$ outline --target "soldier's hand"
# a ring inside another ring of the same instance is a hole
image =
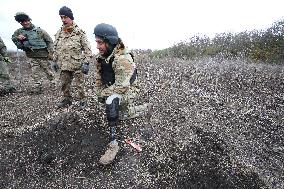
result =
[[[89,70],[89,63],[88,62],[84,62],[82,66],[82,73],[87,74],[88,74]]]
[[[17,39],[18,37],[18,40],[22,41],[26,39],[27,38],[23,35],[22,34],[18,35]]]

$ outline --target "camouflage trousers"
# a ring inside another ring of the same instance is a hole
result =
[[[4,88],[10,86],[11,84],[9,73],[9,70],[6,62],[2,61],[0,61],[0,86],[1,84]]]
[[[119,107],[119,119],[122,120],[129,119],[137,117],[140,117],[145,115],[147,111],[148,105],[147,103],[140,105],[135,105],[135,99],[139,91],[140,91],[138,87],[136,87],[132,86],[125,94],[121,95],[121,97]]]
[[[72,97],[71,92],[71,88],[72,80],[74,80],[74,92],[75,94],[74,99],[80,101],[85,100],[84,83],[84,79],[85,81],[84,75],[81,70],[73,71],[62,70],[60,74],[61,86],[61,90],[63,94],[63,97],[66,98],[71,99]]]
[[[29,60],[31,67],[32,72],[32,76],[34,83],[34,88],[39,89],[43,88],[42,87],[43,79],[44,81],[43,74],[44,74],[49,81],[55,82],[55,78],[54,73],[51,68],[51,65],[48,59],[38,58],[30,58]]]

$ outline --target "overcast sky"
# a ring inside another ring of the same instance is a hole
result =
[[[111,24],[117,28],[119,35],[127,46],[131,49],[158,49],[170,47],[174,44],[187,39],[197,34],[206,35],[213,37],[215,34],[225,32],[239,32],[247,30],[260,29],[265,29],[271,26],[273,22],[278,21],[284,18],[284,0],[138,0],[110,0],[106,1],[88,0],[18,0],[0,0],[0,35],[4,41],[8,49],[15,51],[16,47],[11,40],[11,36],[21,25],[14,20],[15,13],[19,11],[28,13],[32,19],[32,23],[47,31],[53,39],[56,32],[62,25],[58,12],[61,7],[65,5],[72,9],[75,21],[86,33],[95,54],[96,46],[93,30],[96,25],[103,22]]]

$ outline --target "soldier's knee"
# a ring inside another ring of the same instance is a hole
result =
[[[112,95],[108,97],[107,96],[106,103],[106,112],[107,120],[110,121],[117,121],[119,116],[119,104],[121,97],[122,96],[118,94],[114,94]]]

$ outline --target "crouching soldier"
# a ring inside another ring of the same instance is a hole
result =
[[[29,59],[29,63],[31,64],[32,73],[32,77],[34,82],[33,89],[29,92],[37,94],[42,93],[42,84],[43,80],[42,76],[42,72],[46,75],[48,80],[51,82],[51,86],[54,87],[55,85],[55,79],[54,74],[51,68],[51,64],[49,60],[53,59],[52,58],[53,48],[53,43],[52,39],[47,32],[39,27],[37,27],[31,23],[31,19],[26,13],[22,12],[18,12],[15,16],[15,20],[21,24],[22,28],[17,29],[12,36],[12,40],[18,49],[25,51],[26,55]]]
[[[104,155],[100,158],[99,162],[104,165],[111,163],[114,159],[119,149],[118,143],[116,139],[116,132],[117,124],[119,119],[127,119],[150,114],[151,112],[152,105],[147,103],[139,106],[134,106],[134,99],[139,91],[137,75],[137,69],[133,57],[119,37],[116,28],[108,24],[103,23],[97,25],[94,29],[95,39],[99,53],[96,58],[96,79],[95,83],[96,89],[96,93],[99,102],[105,103],[106,107],[106,115],[109,127],[110,127],[110,142]]]

